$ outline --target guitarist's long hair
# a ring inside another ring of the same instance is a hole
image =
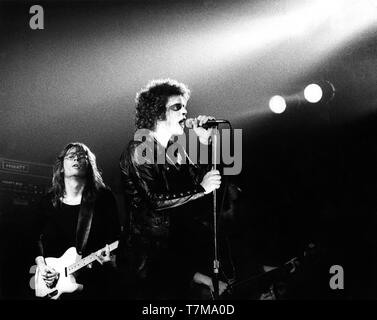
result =
[[[86,182],[83,193],[82,198],[82,203],[89,205],[93,203],[99,190],[106,187],[103,181],[102,175],[97,167],[95,154],[83,143],[79,142],[73,142],[68,144],[67,144],[57,157],[53,168],[52,187],[50,188],[50,192],[52,195],[52,204],[56,207],[61,203],[60,199],[64,196],[65,192],[65,188],[63,166],[64,158],[69,150],[73,148],[80,152],[84,152],[87,156],[88,162],[86,177]]]

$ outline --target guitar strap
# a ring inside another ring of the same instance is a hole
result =
[[[81,205],[80,208],[78,219],[76,234],[76,242],[77,254],[82,255],[85,249],[90,231],[93,216],[93,212],[94,210],[93,205],[87,206],[89,205]]]

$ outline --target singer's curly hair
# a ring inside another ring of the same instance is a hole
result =
[[[175,80],[169,79],[157,79],[149,82],[146,87],[137,93],[135,101],[136,103],[136,116],[135,123],[136,129],[145,129],[154,130],[156,125],[157,120],[166,120],[166,104],[170,96],[181,95],[187,100],[190,98],[190,91],[186,85]]]

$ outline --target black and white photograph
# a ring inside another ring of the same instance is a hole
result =
[[[137,304],[140,317],[164,316],[168,318],[221,314],[231,319],[237,312],[237,304],[267,300],[344,301],[377,299],[377,0],[196,0],[6,1],[0,0],[0,300],[58,304],[62,301],[120,301]]]

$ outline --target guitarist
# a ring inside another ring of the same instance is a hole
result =
[[[75,247],[77,251],[82,257],[105,247],[106,249],[95,256],[99,263],[88,270],[84,270],[76,276],[76,282],[84,285],[84,290],[78,293],[71,294],[67,296],[74,299],[97,298],[105,298],[108,282],[106,278],[107,272],[110,266],[115,266],[115,256],[111,257],[108,244],[119,238],[120,229],[115,198],[110,190],[106,188],[96,163],[96,157],[86,145],[76,141],[65,146],[56,159],[53,171],[52,184],[50,191],[42,200],[38,207],[36,223],[37,237],[37,256],[35,260],[43,279],[48,287],[52,287],[60,275],[45,263],[45,257],[61,257],[69,247]],[[102,264],[106,268],[100,268]]]

